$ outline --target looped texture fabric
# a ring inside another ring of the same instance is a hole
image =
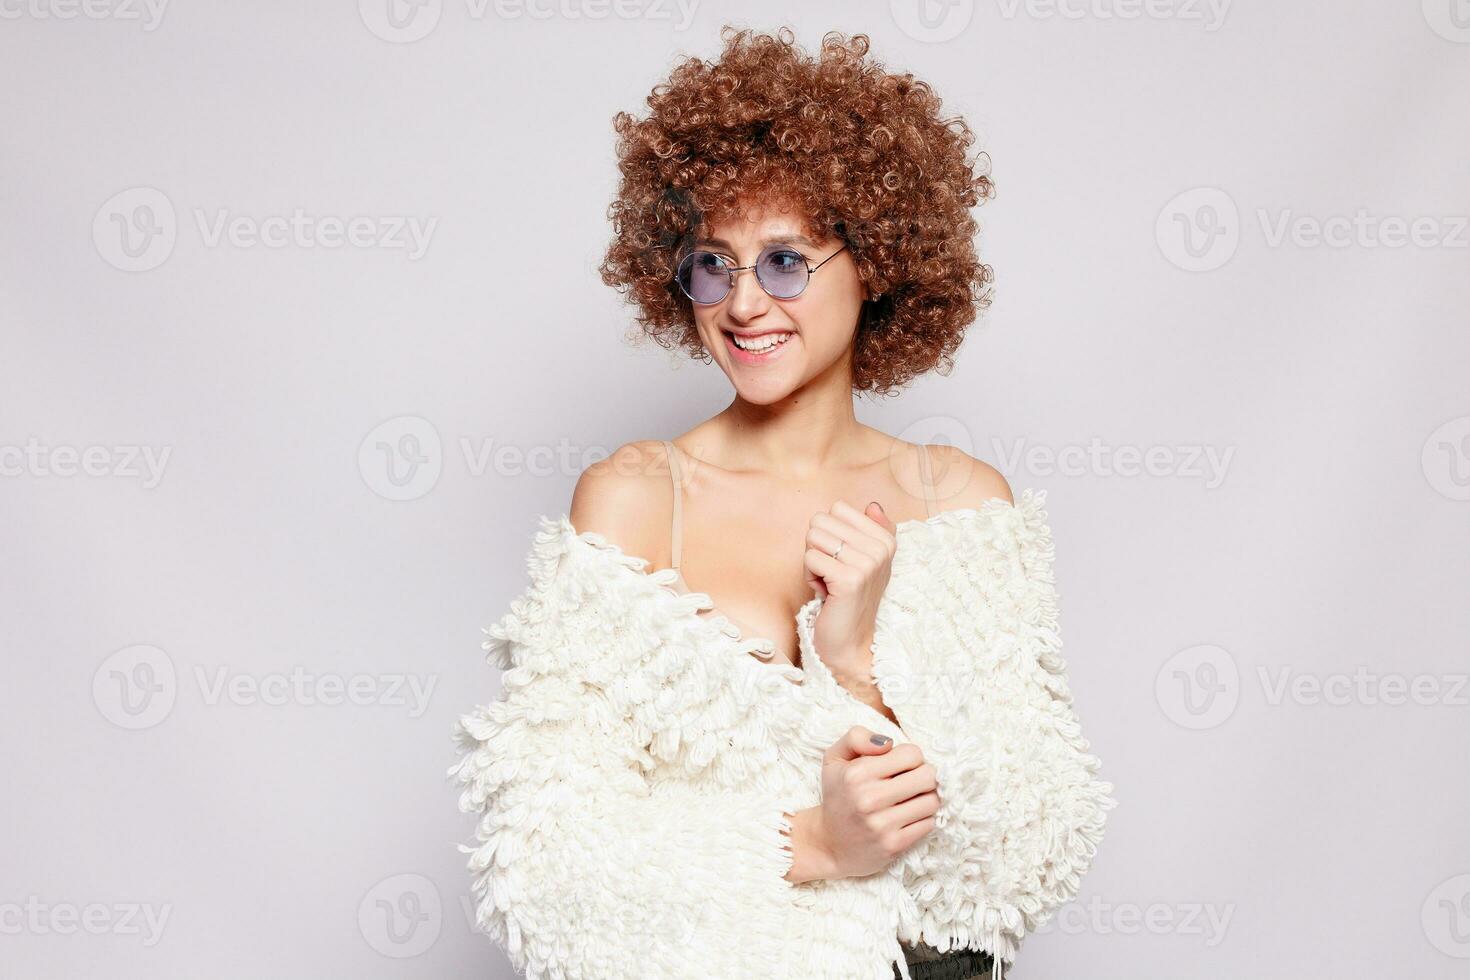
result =
[[[796,614],[802,669],[734,655],[741,642],[701,613],[709,597],[669,589],[673,569],[646,572],[647,561],[565,518],[543,517],[526,562],[531,584],[485,632],[487,661],[501,670],[499,694],[460,719],[454,732],[460,756],[448,775],[461,785],[460,808],[476,814],[475,839],[466,846],[476,921],[528,980],[582,980],[620,975],[672,980],[704,975],[729,980],[857,980],[939,980],[904,953],[904,943],[990,953],[996,980],[1029,936],[1077,894],[1102,837],[1106,811],[1115,805],[1072,707],[1058,630],[1051,541],[1041,493],[1031,492],[899,523],[891,576],[876,615],[872,674],[898,724],[843,689],[812,649],[817,597]],[[824,751],[856,724],[919,746],[934,769],[940,803],[933,830],[877,874],[792,884],[789,814],[819,804]]]

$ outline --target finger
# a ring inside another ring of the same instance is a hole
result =
[[[940,802],[936,794],[928,793],[908,800],[891,808],[888,817],[892,820],[893,825],[907,830],[918,824],[928,824],[932,830],[933,819],[939,808]],[[921,836],[928,831],[923,830],[917,836]]]
[[[824,753],[824,762],[838,762],[855,760],[863,756],[871,756],[889,752],[894,746],[893,741],[886,736],[881,736],[864,726],[857,725],[852,727]],[[872,740],[876,737],[887,741],[876,742]]]
[[[862,536],[878,542],[883,541],[888,532],[880,524],[845,500],[840,499],[833,502],[828,512],[829,516]]]
[[[806,583],[813,591],[816,597],[826,599],[828,595],[828,591],[822,578],[816,575],[808,568],[805,578]]]
[[[837,577],[848,574],[849,568],[837,559],[833,559],[830,554],[815,548],[808,548],[804,554],[804,563],[806,568],[810,573],[823,579],[824,583],[832,581]]]
[[[863,513],[876,523],[891,535],[896,535],[897,526],[887,515],[885,510],[878,501],[871,501]]]
[[[812,517],[811,528],[837,539],[845,544],[847,549],[839,555],[839,560],[847,556],[850,552],[862,554],[875,561],[882,561],[886,556],[886,546],[883,540],[875,535],[885,533],[869,520],[870,529],[863,529],[850,520],[831,514],[817,514]],[[829,551],[837,549],[835,542]]]
[[[865,513],[846,500],[838,498],[828,510],[834,515],[851,522],[856,526],[875,534],[881,529],[880,525]]]
[[[853,763],[860,768],[860,777],[870,779],[881,780],[923,766],[925,761],[921,749],[911,741],[894,745],[893,750],[880,756],[859,759]]]
[[[936,823],[934,817],[927,817],[903,827],[898,833],[898,844],[900,854],[907,850],[935,829]]]
[[[844,544],[844,539],[838,534],[827,528],[819,526],[814,523],[808,530],[806,537],[806,542],[809,547],[813,547],[830,555]]]
[[[937,788],[933,767],[927,763],[883,779],[878,798],[883,805],[890,806],[897,805],[922,794],[935,792]]]
[[[936,791],[932,790],[916,795],[889,807],[889,816],[895,826],[903,827],[915,821],[934,816],[940,807],[941,801]]]
[[[890,550],[895,544],[895,538],[892,532],[852,505],[843,500],[834,501],[830,510],[831,514],[851,526],[856,533],[880,545],[883,551]]]

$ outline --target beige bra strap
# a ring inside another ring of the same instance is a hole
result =
[[[924,492],[925,506],[927,516],[932,517],[935,513],[932,499],[933,493],[933,482],[929,450],[927,444],[921,444],[919,458],[920,477]]]
[[[676,449],[670,440],[663,440],[668,459],[673,487],[673,511],[671,533],[671,567],[677,570],[680,564],[681,554],[682,519],[682,505],[681,478]]]

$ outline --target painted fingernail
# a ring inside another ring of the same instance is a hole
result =
[[[870,740],[873,744],[882,746],[892,742],[891,738],[887,736],[879,734],[876,734],[871,736]]]

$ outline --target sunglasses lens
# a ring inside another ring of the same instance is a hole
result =
[[[677,280],[684,293],[696,304],[714,304],[724,300],[731,288],[732,265],[721,256],[707,251],[694,251],[685,256],[677,269]],[[758,257],[754,271],[761,287],[771,296],[780,299],[789,299],[800,295],[808,284],[810,273],[804,256],[788,247],[772,247]]]
[[[804,258],[798,253],[788,248],[782,248],[764,252],[757,261],[756,274],[761,284],[773,297],[785,299],[793,298],[801,293],[807,285],[809,277],[808,267]]]
[[[727,264],[713,252],[695,251],[686,256],[680,264],[678,271],[678,281],[681,288],[694,303],[711,304],[721,301],[730,290],[730,275]]]

